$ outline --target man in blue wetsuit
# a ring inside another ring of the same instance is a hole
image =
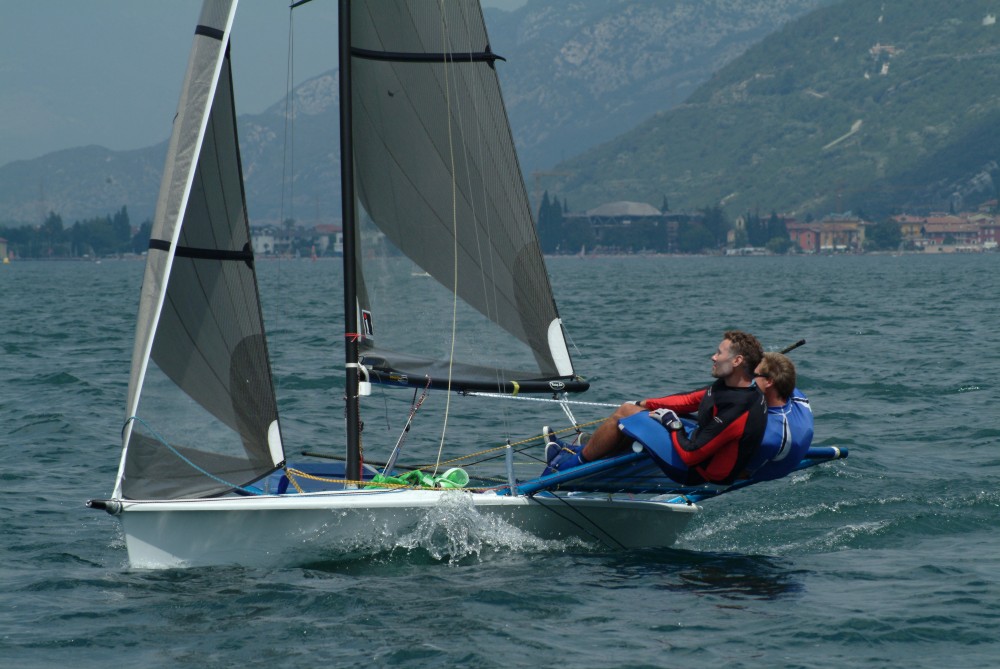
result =
[[[754,371],[755,384],[764,394],[767,404],[767,424],[761,445],[746,467],[746,473],[759,481],[777,479],[793,471],[805,455],[812,441],[814,428],[813,415],[807,397],[796,388],[796,370],[790,359],[781,353],[767,352]]]

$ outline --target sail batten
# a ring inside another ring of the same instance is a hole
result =
[[[238,251],[232,251],[214,248],[201,248],[185,246],[178,246],[173,253],[178,257],[225,260],[252,262],[254,257],[248,243],[244,248]],[[165,240],[151,239],[148,248],[169,252],[171,248],[171,243]]]
[[[211,26],[200,24],[195,27],[195,34],[212,38],[221,41],[225,38],[225,30],[224,30]]]

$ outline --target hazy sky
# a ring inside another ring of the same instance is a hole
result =
[[[118,150],[139,148],[167,140],[202,0],[5,0],[0,11],[0,166],[16,160],[35,158],[56,150],[95,144]],[[288,0],[242,0],[234,27],[233,52],[237,102],[240,113],[258,113],[282,97],[287,79],[289,19]],[[319,0],[296,11],[293,27],[295,81],[299,82],[336,66],[336,2]],[[484,0],[483,5],[510,9],[523,5],[527,0]]]

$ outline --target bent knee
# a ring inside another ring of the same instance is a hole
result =
[[[614,418],[619,420],[639,413],[648,411],[649,410],[631,403],[625,403],[618,408],[613,415]]]

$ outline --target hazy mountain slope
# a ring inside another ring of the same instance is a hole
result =
[[[573,0],[560,2],[533,0],[515,13],[493,12],[487,16],[494,49],[509,60],[498,66],[511,123],[526,176],[617,135],[651,115],[680,103],[715,71],[787,21],[829,1],[825,0]]]
[[[339,104],[336,72],[309,80],[295,89],[294,118],[286,130],[284,100],[258,115],[241,115],[238,120],[242,160],[249,208],[253,219],[278,221],[285,217],[311,223],[321,211],[325,221],[334,212],[339,212],[339,150],[336,117]],[[0,167],[0,221],[41,221],[50,210],[61,214],[67,226],[76,220],[105,215],[126,205],[134,224],[153,216],[167,148],[167,142],[136,151],[118,152],[95,146],[59,151],[31,161],[19,161]],[[285,134],[294,138],[293,149],[286,151]],[[294,164],[294,179],[284,177],[291,169]]]
[[[734,212],[760,207],[801,214],[853,209],[885,211],[894,206],[946,206],[954,195],[974,201],[996,196],[990,175],[1000,154],[1000,25],[995,23],[996,3],[984,0],[943,3],[932,0],[847,0],[791,23],[718,72],[682,106],[658,115],[616,139],[560,165],[557,170],[574,174],[552,187],[580,208],[617,198],[659,203],[665,195],[674,209],[722,202]]]
[[[537,180],[531,174],[619,134],[656,112],[678,104],[716,69],[784,22],[830,0],[531,0],[515,12],[487,11],[492,48],[508,60],[497,67],[529,190],[547,186],[546,175]],[[238,117],[249,206],[253,220],[274,220],[291,217],[303,222],[339,215],[336,72],[332,72],[302,84],[296,91],[295,150],[285,151],[284,101],[260,115]],[[0,167],[0,220],[39,221],[47,210],[59,212],[67,222],[105,214],[126,205],[134,222],[152,217],[166,143],[132,152],[113,152],[93,147],[69,150]],[[234,54],[237,86],[241,77],[239,52]],[[283,177],[294,164],[294,178]]]
[[[19,221],[40,223],[50,211],[61,213],[69,226],[74,220],[109,214],[125,205],[131,210],[142,210],[151,215],[159,187],[166,151],[166,142],[158,146],[140,150],[115,152],[99,146],[89,146],[51,153],[34,160],[12,162],[0,168],[0,221]]]

